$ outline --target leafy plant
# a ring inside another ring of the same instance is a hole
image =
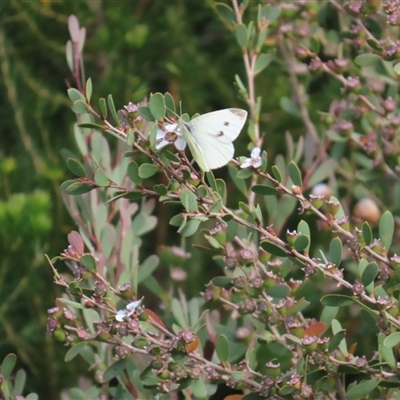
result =
[[[382,6],[376,1],[339,3],[295,2],[278,6],[232,1],[232,7],[216,2],[213,8],[235,36],[244,60],[245,76],[236,75],[235,81],[239,97],[249,110],[247,156],[233,159],[228,167],[229,180],[199,170],[177,143],[180,131],[174,125],[179,117],[171,93],[154,93],[137,105],[131,103],[117,111],[112,96],[92,101],[92,79],[85,80],[81,64],[84,35],[75,17],[68,21],[72,40],[67,46],[67,57],[78,87],[67,91],[78,120],[74,133],[81,156],[64,151],[64,158],[75,178],[61,184],[66,204],[80,229],[68,235],[69,246],[59,257],[49,260],[56,284],[64,288],[66,296],[56,299],[56,307],[49,312],[48,331],[57,339],[70,347],[65,360],[81,356],[95,372],[93,385],[86,390],[75,388],[69,394],[75,398],[96,397],[103,393],[116,398],[169,398],[180,393],[187,398],[210,398],[221,384],[236,390],[238,399],[398,398],[399,290],[400,276],[396,226],[399,180],[397,43],[390,34],[396,30],[400,7],[394,0]],[[263,91],[255,81],[276,63],[290,79],[292,96],[279,99],[282,110],[303,124],[305,135],[295,138],[288,132],[284,137],[286,154],[269,155],[268,136],[263,134]],[[224,275],[215,274],[200,295],[188,299],[179,283],[188,279],[182,265],[192,258],[190,243],[203,247],[223,269]],[[178,210],[169,221],[183,240],[143,259],[143,236],[156,228],[156,199],[159,207]],[[317,103],[310,88],[316,81],[337,88],[327,109],[313,112]],[[169,267],[170,277],[160,282],[155,275],[162,265]],[[113,156],[103,133],[117,139],[118,149]],[[63,275],[54,265],[57,260],[65,261],[72,273]]]

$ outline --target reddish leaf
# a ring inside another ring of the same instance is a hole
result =
[[[302,337],[309,336],[319,336],[324,332],[327,327],[326,323],[322,322],[317,322],[307,327],[309,328],[306,328],[302,335]]]

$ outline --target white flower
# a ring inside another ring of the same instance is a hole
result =
[[[134,301],[128,304],[125,309],[119,310],[116,314],[115,319],[120,322],[124,321],[125,318],[129,318],[137,309],[141,303],[142,299],[136,301]]]
[[[250,158],[246,158],[244,162],[241,164],[241,168],[250,168],[248,167],[259,168],[261,165],[261,156],[260,158],[261,149],[256,147],[251,151],[251,156]]]
[[[176,123],[172,124],[167,124],[164,126],[164,130],[159,129],[157,132],[156,141],[156,149],[158,150],[167,145],[173,143],[177,149],[181,151],[185,149],[186,145],[186,141],[181,136],[179,128],[176,127],[179,126]]]

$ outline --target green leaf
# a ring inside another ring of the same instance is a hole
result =
[[[108,112],[106,104],[106,100],[104,98],[100,98],[99,100],[99,104],[100,112],[103,118],[106,119],[108,114]]]
[[[288,315],[293,315],[299,313],[297,312],[301,312],[310,305],[310,302],[305,300],[306,299],[302,298],[298,300],[297,300],[295,304],[288,309],[287,314]]]
[[[166,108],[164,96],[160,93],[156,93],[152,95],[151,94],[149,101],[149,107],[151,114],[154,118],[155,120],[159,121],[164,119],[166,111]]]
[[[267,294],[272,297],[274,298],[283,299],[287,297],[290,293],[290,287],[285,284],[281,284],[279,285],[275,285],[270,287],[266,289]]]
[[[107,97],[107,100],[108,108],[114,120],[117,127],[121,124],[120,123],[115,107],[112,95],[110,93]]]
[[[335,319],[333,319],[331,323],[331,328],[334,335],[335,335],[343,331],[343,329],[339,321]],[[339,346],[340,351],[346,356],[348,355],[347,344],[345,339],[344,339],[340,341]]]
[[[97,168],[95,172],[94,179],[95,183],[99,186],[102,187],[106,187],[108,186],[110,182],[104,171],[100,168]]]
[[[1,367],[1,373],[4,379],[6,379],[11,376],[13,370],[15,366],[17,359],[16,355],[12,353],[11,353],[7,355],[6,355],[2,362]]]
[[[304,235],[299,235],[295,240],[293,246],[297,251],[302,251],[304,250],[308,252],[310,243],[310,240],[308,236]]]
[[[255,68],[255,72],[256,76],[258,74],[268,66],[271,62],[273,58],[274,57],[270,54],[259,54],[256,61]],[[266,31],[266,29],[268,27],[264,27]]]
[[[298,116],[299,115],[299,111],[297,106],[291,98],[285,97],[281,97],[280,102],[280,106],[283,111],[289,114],[294,116]]]
[[[91,78],[88,78],[86,82],[86,97],[89,103],[90,103],[91,98],[92,94],[92,82]]]
[[[311,234],[309,226],[307,222],[303,220],[301,220],[298,225],[297,227],[297,231],[300,235],[301,234],[308,236],[310,239],[311,235]]]
[[[223,202],[223,204],[226,204],[227,199],[227,195],[226,184],[224,180],[219,178],[217,179],[216,180],[217,192],[220,196]]]
[[[245,214],[249,215],[253,215],[252,214],[250,207],[247,204],[243,202],[239,202],[239,206]]]
[[[396,332],[387,336],[383,343],[385,347],[389,348],[393,348],[394,347],[398,344],[400,343],[400,332]]]
[[[174,100],[172,96],[169,92],[166,92],[164,95],[165,105],[166,109],[166,113],[168,117],[175,117],[176,115],[176,110]]]
[[[201,399],[203,399],[207,397],[207,389],[206,385],[203,380],[199,379],[197,380],[195,380],[190,384],[190,388],[193,394],[194,398]]]
[[[310,37],[310,50],[315,53],[318,54],[320,50],[320,43],[314,36]]]
[[[81,257],[80,262],[82,265],[90,271],[95,271],[97,267],[97,264],[95,259],[92,255],[88,254],[86,254]]]
[[[229,26],[232,26],[232,22],[236,22],[236,17],[234,12],[233,9],[226,4],[222,3],[215,3],[215,8],[218,14],[226,21]]]
[[[335,170],[337,166],[337,161],[331,158],[324,161],[316,168],[314,172],[311,176],[308,182],[308,187],[312,187],[324,180],[332,174]]]
[[[239,179],[243,180],[248,178],[254,175],[254,171],[250,169],[241,169],[237,172],[236,177],[238,179]]]
[[[73,174],[79,177],[86,177],[86,172],[82,165],[76,160],[72,158],[68,158],[66,162],[69,169]]]
[[[367,265],[362,273],[361,278],[361,283],[366,287],[372,283],[374,281],[378,274],[378,267],[376,263],[372,262]]]
[[[259,184],[260,185],[253,185],[251,188],[252,191],[257,194],[268,196],[273,195],[277,195],[278,193],[278,191],[273,187],[267,185],[263,185]]]
[[[21,369],[20,369],[16,372],[15,376],[14,389],[14,393],[17,395],[22,395],[26,382],[27,375],[25,371]]]
[[[232,166],[228,166],[228,168],[229,174],[231,179],[235,185],[244,196],[247,196],[247,187],[245,181],[242,179],[238,179],[237,176],[238,170],[237,168]]]
[[[248,42],[247,29],[245,25],[241,23],[239,25],[238,23],[235,30],[236,38],[241,49],[246,49]]]
[[[280,7],[277,6],[275,7],[270,4],[266,4],[259,9],[259,17],[258,15],[259,20],[263,17],[267,20],[269,24],[274,23],[272,22],[276,21],[280,14]]]
[[[206,172],[207,181],[208,181],[211,187],[214,192],[217,192],[218,190],[217,184],[213,173],[211,172],[213,171],[208,171],[210,172]]]
[[[207,188],[203,185],[199,185],[196,189],[196,194],[199,198],[204,199],[207,195]]]
[[[397,341],[397,340],[396,336],[391,339],[387,344],[385,342],[387,337],[384,333],[380,332],[378,335],[379,354],[382,359],[386,361],[391,368],[396,368],[397,361],[396,360],[394,356],[393,351],[391,344],[392,344],[396,345]],[[398,335],[400,332],[397,332],[393,335]]]
[[[136,185],[140,185],[142,184],[142,180],[140,176],[139,175],[139,168],[136,162],[134,161],[133,161],[128,165],[127,172],[129,177]]]
[[[260,52],[265,42],[268,32],[268,25],[264,25],[258,35],[257,41],[256,50],[258,53]],[[267,66],[269,64],[268,62]],[[272,60],[272,55],[271,58]]]
[[[71,108],[73,112],[77,114],[84,114],[88,112],[88,106],[85,101],[81,100],[76,100]]]
[[[226,336],[221,334],[222,335],[218,335],[215,346],[215,349],[219,359],[222,362],[227,362],[227,361],[229,357],[229,341]]]
[[[68,96],[72,103],[74,103],[78,100],[83,101],[85,104],[86,102],[85,96],[80,92],[80,91],[75,88],[69,88],[67,91]]]
[[[336,295],[328,295],[324,296],[321,300],[321,303],[326,306],[333,307],[341,307],[350,305],[354,303],[354,301],[352,297],[343,295],[338,295],[334,294]]]
[[[246,99],[248,95],[248,94],[247,90],[242,81],[240,77],[236,73],[235,78],[235,82],[237,86],[239,94],[241,95],[242,99]]]
[[[79,342],[71,347],[67,352],[65,355],[64,360],[66,362],[68,362],[75,358],[84,348],[88,346],[88,343],[83,341],[84,342]]]
[[[289,385],[284,385],[278,392],[280,396],[289,396],[298,390],[297,389],[295,386]]]
[[[142,163],[144,164],[141,164],[138,171],[139,175],[140,178],[145,179],[155,175],[158,171],[159,170],[157,166],[153,164],[146,163]]]
[[[343,248],[341,240],[337,237],[331,241],[330,246],[329,253],[329,257],[330,261],[338,267],[340,265],[342,258],[342,252]]]
[[[253,209],[252,215],[253,217],[256,221],[257,222],[261,224],[263,223],[263,218],[261,209],[259,204],[256,204],[258,205],[254,208]]]
[[[277,166],[275,165],[274,164],[271,168],[272,175],[273,175],[276,180],[280,183],[282,183],[282,177],[280,172]]]
[[[385,211],[383,215],[381,217],[379,224],[379,234],[382,244],[386,250],[389,250],[392,242],[394,231],[394,229],[395,225],[393,216],[389,211]]]
[[[126,364],[126,360],[122,359],[117,361],[108,367],[104,373],[101,379],[105,382],[109,381],[114,378],[118,376],[122,373],[125,368]]]
[[[173,226],[177,227],[181,225],[184,219],[182,216],[182,215],[179,214],[172,217],[169,222],[170,225]]]
[[[85,183],[80,182],[73,180],[68,180],[64,182],[60,185],[61,192],[62,191],[71,195],[77,195],[89,192],[89,191],[93,190],[93,187]]]
[[[371,243],[373,238],[372,234],[372,230],[369,224],[365,221],[362,225],[362,234],[365,245],[369,246]]]
[[[184,237],[189,237],[196,233],[198,229],[200,224],[202,221],[198,219],[192,218],[194,219],[189,220],[180,231],[177,231]]]
[[[400,75],[400,63],[395,63],[397,64],[394,64],[393,68],[393,72],[397,75]]]
[[[138,110],[139,115],[144,119],[148,121],[155,121],[155,120],[151,112],[149,107],[147,106],[140,106]]]
[[[291,161],[288,166],[288,172],[291,179],[293,183],[301,188],[302,188],[302,181],[300,169],[298,167],[293,161]]]
[[[380,55],[374,54],[369,53],[367,54],[358,55],[354,60],[355,63],[360,66],[364,66],[372,64],[381,59]]]
[[[165,196],[168,192],[167,188],[166,186],[162,184],[158,184],[153,186],[153,190],[160,196]]]
[[[78,126],[81,128],[85,128],[87,129],[103,131],[104,130],[104,126],[98,124],[92,123],[80,123]]]
[[[228,288],[232,287],[232,278],[224,276],[220,276],[222,277],[216,277],[211,280],[211,282],[214,286],[224,288]]]
[[[285,250],[278,246],[272,243],[266,241],[262,241],[264,242],[261,242],[261,247],[267,252],[273,255],[280,257],[287,257],[287,254]]]
[[[368,38],[366,41],[371,48],[380,53],[382,50],[382,48],[380,44],[376,39]]]
[[[71,308],[78,309],[82,309],[82,311],[85,307],[81,304],[74,301],[72,301],[68,299],[62,298],[58,298],[59,301],[64,304],[71,307]]]
[[[337,333],[330,339],[329,346],[329,353],[330,353],[337,349],[346,336],[346,334],[345,330],[342,330]]]
[[[183,189],[180,195],[180,200],[183,206],[187,212],[193,212],[198,211],[197,198],[195,194],[191,191],[188,189]]]
[[[379,379],[373,379],[369,380],[361,381],[361,382],[357,384],[351,384],[348,389],[346,393],[346,399],[350,400],[360,398],[365,398],[377,387],[379,383]]]

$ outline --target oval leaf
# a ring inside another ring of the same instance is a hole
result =
[[[302,181],[300,169],[298,167],[293,161],[291,161],[288,166],[288,169],[289,175],[293,183],[301,188],[302,188]]]
[[[278,191],[274,188],[270,186],[259,184],[261,185],[253,185],[251,188],[251,189],[254,193],[267,196],[272,195],[277,195],[278,193]]]
[[[65,355],[64,360],[66,362],[68,362],[75,358],[82,350],[84,348],[89,344],[86,342],[79,342],[71,347],[67,352]]]
[[[392,242],[394,231],[394,219],[392,214],[388,211],[386,211],[382,216],[379,223],[379,233],[382,244],[385,248],[388,251],[390,247]]]
[[[396,332],[392,334],[391,334],[384,339],[383,344],[385,347],[392,348],[398,344],[400,343],[400,332]]]
[[[346,393],[346,399],[350,400],[353,399],[360,398],[364,398],[370,394],[378,385],[380,380],[376,379],[370,379],[372,380],[362,381],[358,384],[352,385],[348,390]]]
[[[198,211],[197,201],[197,197],[196,196],[193,192],[188,189],[183,189],[180,195],[180,199],[183,206],[187,212],[191,212]]]
[[[263,242],[261,242],[261,247],[267,252],[273,255],[280,257],[287,257],[286,251],[280,247],[272,243],[265,241]]]
[[[103,381],[108,381],[116,377],[121,374],[124,369],[127,361],[122,359],[117,361],[113,364],[107,368],[103,375]]]
[[[94,180],[97,185],[101,187],[105,187],[108,186],[109,182],[109,180],[105,173],[101,168],[97,168],[96,172],[95,170]]]
[[[188,221],[180,231],[181,235],[184,237],[189,237],[196,233],[198,229],[201,222],[200,220],[196,219],[192,219]]]
[[[138,171],[139,173],[139,177],[143,179],[149,178],[150,177],[154,175],[158,172],[158,168],[156,165],[147,163],[143,163],[145,164],[141,164]]]
[[[335,307],[340,307],[349,305],[353,303],[354,301],[351,297],[343,295],[326,295],[328,296],[324,296],[321,300],[321,303],[326,306]]]
[[[89,254],[86,254],[81,257],[80,262],[82,265],[90,271],[95,271],[97,266],[97,264],[94,257],[93,256]]]
[[[342,258],[342,251],[343,249],[341,240],[337,237],[335,238],[334,238],[330,244],[329,255],[330,260],[335,266],[339,266],[341,262]]]
[[[140,185],[142,184],[142,180],[140,176],[139,175],[139,168],[136,162],[134,161],[133,161],[128,165],[127,172],[129,177],[136,185]]]
[[[16,355],[12,353],[9,353],[3,360],[1,366],[1,375],[2,373],[4,379],[6,379],[11,375],[16,363],[17,359]]]
[[[165,102],[164,96],[160,93],[156,93],[152,95],[151,96],[149,100],[149,109],[151,114],[154,118],[155,120],[159,121],[164,119],[166,111]]]
[[[364,54],[357,56],[354,60],[355,63],[360,66],[364,66],[369,65],[375,62],[376,61],[381,59],[381,57],[376,54],[372,54],[370,53],[368,54]]]
[[[82,165],[76,160],[72,158],[68,158],[66,162],[67,164],[67,166],[73,174],[79,177],[86,177],[86,172]]]
[[[72,111],[77,114],[84,114],[88,112],[88,106],[85,101],[81,100],[76,100],[78,101],[75,101],[72,107]]]
[[[372,262],[367,265],[363,272],[361,276],[361,283],[366,287],[374,281],[378,274],[378,267],[376,263]]]
[[[229,355],[229,342],[226,336],[224,335],[218,335],[215,347],[218,357],[219,358],[221,362],[227,362]]]

